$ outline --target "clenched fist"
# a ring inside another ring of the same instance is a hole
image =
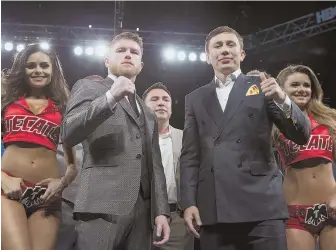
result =
[[[285,102],[286,96],[285,92],[283,91],[274,78],[269,78],[267,79],[264,73],[260,73],[261,83],[260,82],[262,92],[264,93],[266,97],[273,100],[277,103],[281,104]]]
[[[124,98],[126,96],[127,96],[131,95],[135,93],[135,84],[129,79],[123,76],[119,76],[114,82],[111,87],[110,92],[117,102]]]

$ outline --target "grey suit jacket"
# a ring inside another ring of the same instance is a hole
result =
[[[173,160],[175,171],[175,177],[177,189],[177,198],[179,204],[180,198],[180,158],[182,146],[182,143],[183,131],[175,128],[170,125],[170,129],[172,137],[173,153]]]
[[[141,159],[146,149],[142,148],[140,129],[133,110],[129,103],[125,98],[119,102],[113,110],[109,107],[105,94],[110,88],[114,81],[107,77],[103,82],[95,82],[85,79],[79,80],[74,86],[71,92],[61,129],[62,139],[67,145],[72,146],[82,142],[84,155],[80,184],[75,205],[74,212],[101,213],[119,215],[125,215],[131,212],[139,194],[141,170]],[[158,140],[158,134],[156,117],[137,95],[137,100],[145,114],[146,129],[149,145],[147,149],[149,169],[151,185],[151,203],[152,219],[159,215],[170,215],[169,207],[164,173]]]
[[[287,138],[298,144],[305,144],[310,137],[310,121],[293,102],[291,117],[286,118],[284,113],[276,105],[273,101],[266,99],[261,90],[259,77],[247,76],[240,74],[233,86],[224,113],[221,108],[216,93],[216,88],[214,80],[209,84],[198,89],[186,96],[185,117],[182,152],[180,161],[181,167],[181,187],[182,205],[184,209],[191,206],[198,206],[203,224],[208,225],[219,223],[233,223],[259,221],[274,219],[286,219],[288,215],[286,204],[283,196],[281,180],[272,148],[271,131],[274,123]],[[260,93],[255,95],[247,95],[248,89],[254,85],[258,87]]]

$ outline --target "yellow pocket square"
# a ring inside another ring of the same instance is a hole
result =
[[[256,95],[259,94],[259,90],[257,86],[255,84],[251,86],[248,90],[246,94],[246,96]]]

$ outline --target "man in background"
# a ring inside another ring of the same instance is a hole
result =
[[[172,101],[171,94],[167,88],[163,83],[159,82],[149,87],[143,94],[142,98],[147,106],[156,114],[158,122],[159,144],[161,152],[162,162],[164,169],[166,179],[168,198],[172,221],[170,225],[171,229],[170,239],[165,245],[159,248],[162,250],[193,250],[193,237],[189,234],[184,225],[184,221],[181,215],[181,210],[178,204],[180,191],[179,188],[180,172],[179,159],[181,152],[183,131],[175,128],[169,124],[172,111]]]

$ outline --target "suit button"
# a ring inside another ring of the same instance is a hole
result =
[[[215,141],[214,145],[217,146],[219,145],[219,142],[217,141]]]
[[[253,114],[251,113],[247,116],[249,116],[249,118],[253,118]]]
[[[236,143],[240,143],[241,141],[242,140],[238,139],[237,138]]]
[[[238,164],[238,168],[241,168],[242,166],[242,164]]]
[[[211,172],[214,172],[214,168],[211,168]]]
[[[140,138],[140,134],[137,134],[136,137],[138,140]]]
[[[137,159],[141,159],[141,154],[137,154],[136,157]]]

